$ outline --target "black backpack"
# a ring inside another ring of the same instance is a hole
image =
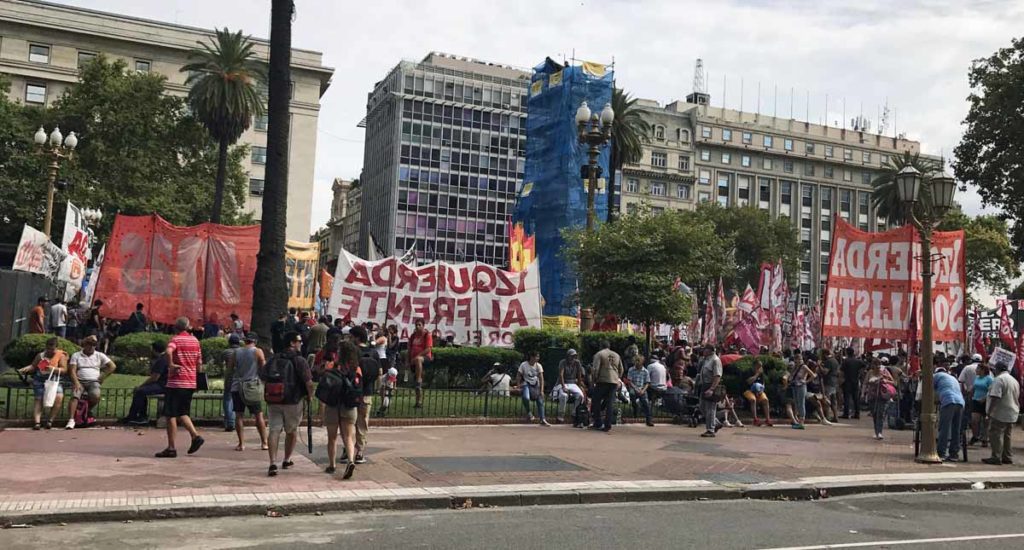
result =
[[[299,394],[293,354],[278,353],[274,355],[265,369],[264,376],[264,398],[268,404],[294,404],[299,402]]]
[[[348,369],[342,370],[331,365],[323,371],[314,395],[327,406],[338,408],[339,407],[350,408],[358,406],[362,391],[361,369],[357,366],[354,372]]]

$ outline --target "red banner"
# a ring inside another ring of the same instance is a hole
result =
[[[836,223],[836,229],[831,253],[822,332],[826,336],[877,338],[896,340],[907,337],[913,301],[921,299],[921,244],[916,231],[911,225],[879,233],[863,232],[840,219]],[[965,334],[965,302],[966,284],[963,231],[934,232],[932,238],[932,260],[933,340],[938,341],[962,341]]]
[[[245,321],[251,316],[253,282],[259,245],[259,226],[226,226],[208,223],[190,227],[176,227],[155,214],[150,216],[117,216],[106,250],[104,265],[93,297],[104,302],[103,314],[114,319],[128,319],[138,302],[143,304],[148,318],[161,323],[173,323],[177,317],[185,316],[200,326],[215,315],[219,320],[226,320],[232,312]]]

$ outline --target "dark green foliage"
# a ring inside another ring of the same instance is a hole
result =
[[[163,342],[165,345],[170,339],[170,335],[160,333],[148,332],[139,332],[118,337],[114,342],[112,354],[125,359],[148,359],[152,357],[152,346],[154,342]]]
[[[781,406],[783,402],[782,385],[782,379],[788,368],[784,360],[768,355],[760,356],[746,356],[735,362],[723,368],[723,382],[726,386],[727,392],[732,398],[744,401],[742,394],[750,388],[745,381],[754,374],[754,360],[760,360],[764,367],[766,392],[773,407]],[[737,406],[741,405],[738,401]]]
[[[566,349],[579,347],[578,333],[569,330],[546,328],[538,329],[528,328],[519,330],[514,333],[514,348],[524,356],[531,352],[541,352],[548,348],[555,348]]]
[[[229,346],[228,341],[226,337],[217,337],[215,338],[208,338],[200,340],[201,349],[202,349],[203,362],[207,364],[214,364],[219,363],[222,354]]]
[[[3,355],[4,361],[12,368],[20,368],[29,365],[37,354],[45,350],[46,342],[54,335],[46,334],[26,334],[11,342],[4,348]],[[70,355],[80,350],[78,346],[66,339],[59,338],[58,348]]]
[[[494,363],[500,363],[513,378],[515,371],[522,359],[522,355],[513,349],[490,347],[453,347],[451,348],[435,348],[433,352],[434,358],[424,373],[425,385],[432,388],[464,388],[479,387],[479,381],[492,367]]]

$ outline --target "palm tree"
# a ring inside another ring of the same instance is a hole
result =
[[[219,151],[213,208],[210,219],[215,223],[220,223],[224,191],[228,150],[229,146],[237,141],[255,117],[264,115],[263,103],[256,82],[266,80],[263,65],[257,61],[253,52],[253,43],[239,31],[232,33],[225,28],[216,31],[216,39],[207,44],[199,43],[200,47],[192,49],[188,55],[190,61],[179,70],[190,73],[185,84],[189,86],[188,101],[191,110],[219,145]]]
[[[294,7],[294,0],[271,0],[270,55],[269,59],[267,157],[261,221],[260,242],[253,291],[252,326],[265,346],[270,344],[271,325],[278,315],[287,308],[288,296],[285,272],[285,249],[287,209],[289,126],[291,30]]]
[[[918,170],[922,176],[921,196],[918,205],[930,201],[930,179],[941,171],[941,164],[926,158],[921,158],[919,153],[912,153],[905,151],[902,156],[898,155],[891,156],[883,166],[883,170],[871,183],[872,189],[872,201],[879,216],[884,217],[890,226],[904,225],[909,221],[908,212],[903,202],[899,199],[896,181],[896,176],[900,170],[909,165]]]
[[[616,172],[621,169],[624,164],[638,162],[642,159],[643,149],[643,144],[648,142],[652,126],[645,120],[643,111],[635,105],[637,100],[621,89],[614,87],[611,102],[615,117],[612,127],[611,152],[609,165],[610,171],[608,179],[608,202],[609,220],[613,215],[613,209],[615,204],[614,189]]]

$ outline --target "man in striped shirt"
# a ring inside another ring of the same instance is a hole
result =
[[[157,458],[176,458],[175,439],[179,420],[191,436],[191,442],[187,452],[192,455],[203,445],[204,441],[195,428],[189,416],[193,392],[195,391],[198,370],[202,362],[202,354],[199,342],[190,332],[191,326],[187,317],[179,317],[175,323],[176,335],[167,343],[166,351],[168,358],[168,376],[165,388],[165,398],[162,414],[167,418],[166,429],[168,444],[167,449],[155,454]]]

